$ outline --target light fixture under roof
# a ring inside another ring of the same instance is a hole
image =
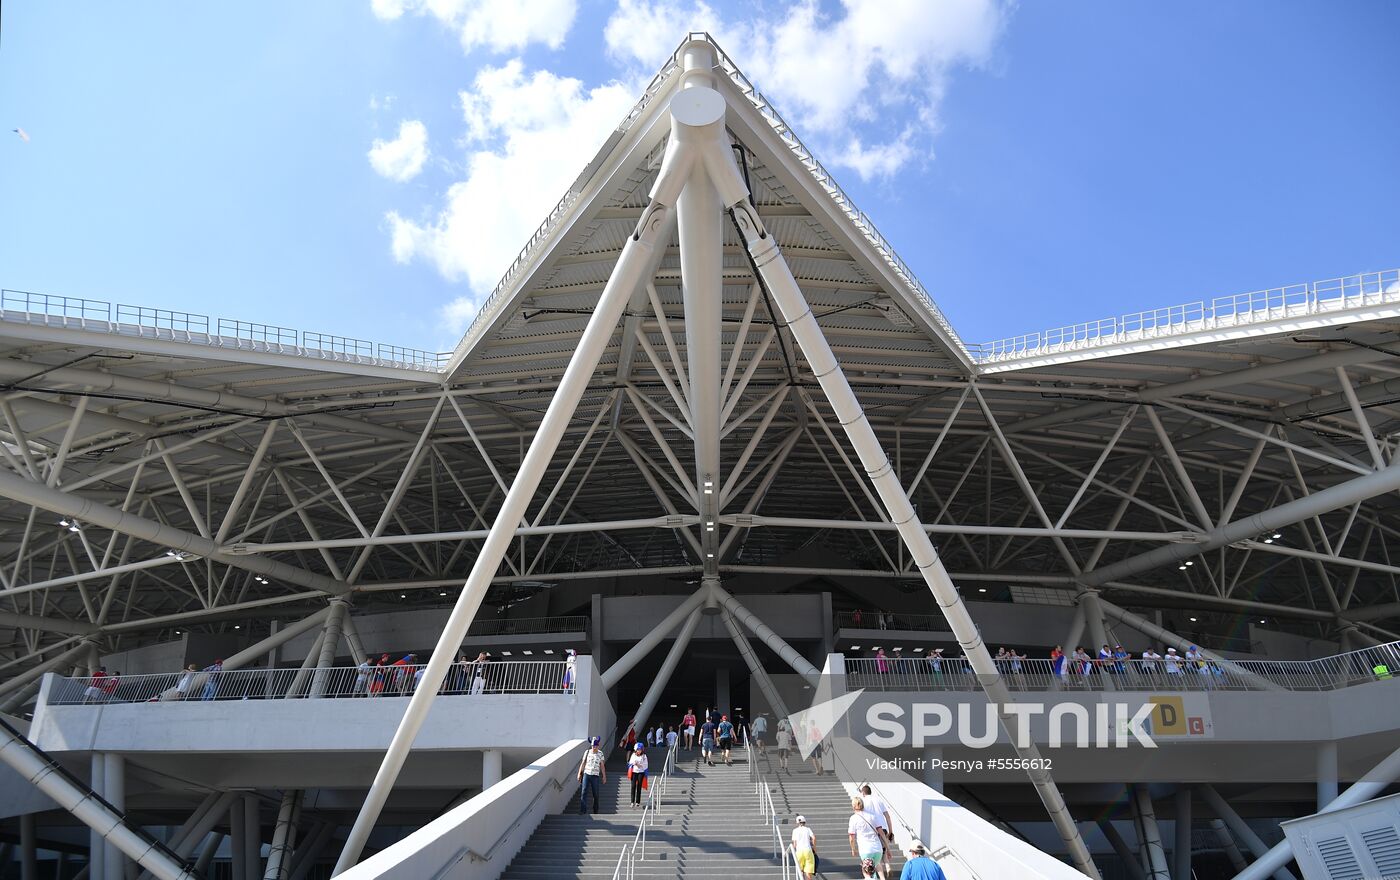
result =
[[[533,651],[528,649],[524,649],[521,653],[526,656],[533,656]]]
[[[978,589],[979,593],[984,593],[988,592],[987,588],[980,588]]]
[[[512,651],[502,651],[501,653],[503,657],[504,656],[508,657],[512,655]]]
[[[917,647],[913,649],[915,653],[922,653],[925,649],[922,647]]]
[[[1189,566],[1195,565],[1194,564],[1194,560],[1188,560],[1186,561],[1185,561],[1184,565]]]
[[[1197,622],[1197,618],[1195,617],[1190,617],[1189,620],[1191,622]]]
[[[1276,540],[1281,538],[1282,537],[1281,533],[1275,533],[1271,534],[1271,538]]]
[[[552,655],[554,654],[554,650],[552,649],[544,649],[543,653],[547,655]]]
[[[851,650],[860,650],[861,646],[853,644],[852,646],[851,644]]]

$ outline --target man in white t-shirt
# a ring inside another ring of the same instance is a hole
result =
[[[892,828],[892,821],[888,805],[877,795],[873,794],[870,784],[861,784],[859,791],[866,810],[874,814],[882,819],[883,826],[887,832]]]
[[[802,874],[805,880],[813,880],[816,870],[817,857],[816,848],[816,835],[807,827],[805,818],[799,814],[795,819],[796,825],[792,833],[791,839],[797,867]]]
[[[852,814],[848,824],[848,834],[852,855],[858,859],[872,859],[879,868],[880,877],[884,880],[888,880],[888,871],[885,859],[884,821],[882,817],[868,811],[862,798],[856,797],[851,800]]]

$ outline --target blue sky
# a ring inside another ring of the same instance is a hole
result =
[[[473,307],[691,23],[713,30],[918,273],[965,339],[975,341],[1211,296],[1400,265],[1400,52],[1400,3],[1360,0],[1343,4],[1274,0],[998,4],[987,0],[902,4],[869,0],[738,3],[540,0],[486,6],[466,0],[309,0],[223,4],[10,0],[0,13],[0,286],[170,308],[434,349],[451,346]]]

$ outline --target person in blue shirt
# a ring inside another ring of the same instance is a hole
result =
[[[907,860],[902,868],[898,880],[946,880],[946,875],[936,861],[929,856],[926,849],[922,843],[916,840],[906,849]]]
[[[1127,672],[1127,660],[1131,659],[1131,654],[1125,651],[1121,644],[1115,647],[1113,654],[1115,672],[1119,675],[1125,675]]]
[[[731,750],[734,740],[734,726],[729,720],[728,715],[722,715],[717,731],[719,748],[726,766],[732,764],[731,755]]]

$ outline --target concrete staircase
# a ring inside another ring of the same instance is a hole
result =
[[[776,751],[770,748],[764,755],[757,757],[760,772],[769,786],[778,815],[780,836],[785,847],[790,841],[796,815],[802,815],[816,837],[816,846],[820,859],[817,877],[832,880],[860,877],[859,859],[851,856],[847,829],[851,814],[849,794],[835,775],[830,772],[817,776],[810,761],[802,761],[795,750],[790,756],[788,773],[781,770]],[[890,876],[896,877],[904,859],[900,852],[892,855],[894,870]]]
[[[720,880],[742,877],[778,877],[781,867],[773,856],[772,827],[763,824],[742,752],[737,750],[733,765],[709,767],[699,760],[699,750],[681,751],[655,824],[648,828],[645,858],[636,864],[636,876],[654,878],[696,878]],[[562,880],[568,878],[611,880],[623,848],[635,838],[641,811],[629,807],[629,783],[620,764],[610,763],[599,815],[579,816],[576,796],[562,814],[547,816],[503,874],[501,880]]]

